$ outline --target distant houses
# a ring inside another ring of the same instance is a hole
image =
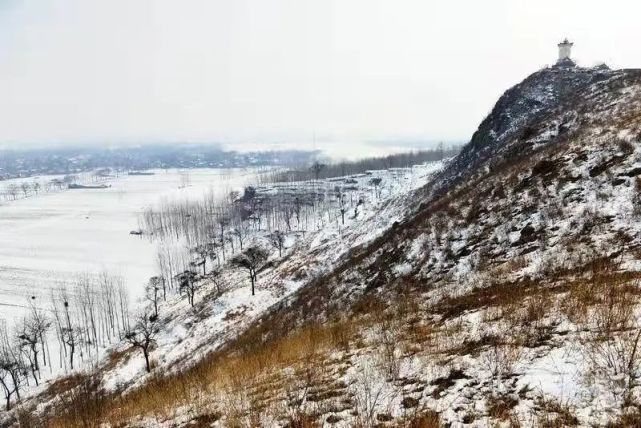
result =
[[[101,184],[93,185],[85,185],[73,183],[72,183],[68,185],[68,189],[72,190],[85,189],[105,189],[111,187],[110,185]]]

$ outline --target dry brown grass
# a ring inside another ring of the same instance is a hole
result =
[[[512,410],[518,403],[518,399],[506,394],[498,394],[496,395],[490,395],[487,400],[487,407],[488,415],[493,418],[500,420],[508,420],[512,418]]]
[[[614,265],[605,263],[594,264],[571,272],[573,279],[559,285],[546,286],[531,280],[490,284],[473,290],[465,295],[447,298],[432,306],[421,303],[416,293],[423,285],[409,283],[397,288],[412,290],[393,299],[365,298],[355,304],[351,315],[344,314],[321,324],[311,322],[285,333],[284,325],[275,325],[277,319],[267,319],[259,328],[248,331],[226,349],[210,355],[193,367],[167,376],[156,375],[144,385],[123,397],[109,396],[97,411],[95,406],[83,405],[78,411],[62,413],[58,411],[44,426],[55,427],[82,426],[88,415],[97,423],[101,421],[117,426],[140,416],[149,416],[161,420],[173,418],[176,409],[183,406],[200,409],[193,419],[219,414],[229,426],[260,423],[260,414],[271,413],[281,421],[290,421],[295,427],[300,415],[305,420],[331,412],[323,402],[344,395],[341,385],[330,385],[342,376],[350,365],[350,354],[378,350],[390,380],[398,376],[398,363],[408,355],[426,354],[436,362],[440,355],[488,351],[499,377],[509,375],[515,360],[512,343],[503,343],[500,338],[484,339],[474,343],[463,342],[465,326],[459,317],[466,312],[481,310],[494,313],[483,316],[486,322],[507,322],[521,329],[515,331],[521,336],[526,326],[536,334],[543,330],[557,293],[565,293],[563,308],[568,317],[589,314],[593,307],[604,299],[602,290],[616,278],[624,296],[636,296],[637,290],[629,285],[629,276],[619,273]],[[57,390],[61,395],[83,379],[70,379],[57,384]],[[311,414],[299,404],[304,401],[311,402],[310,397],[315,397],[316,406]],[[436,426],[423,424],[424,419],[418,419],[408,426]],[[279,333],[265,338],[264,332],[271,328]],[[497,407],[497,419],[509,417]],[[363,331],[376,332],[373,338],[364,336]],[[330,354],[341,355],[340,361],[328,358]],[[608,317],[602,320],[607,325]]]
[[[282,377],[282,369],[286,367],[296,368],[289,382],[310,393],[317,385],[328,383],[327,376],[322,376],[323,367],[328,364],[327,355],[329,350],[349,351],[356,339],[355,324],[370,325],[375,321],[363,318],[359,321],[354,319],[337,320],[323,325],[312,324],[278,340],[272,341],[248,352],[224,352],[208,357],[190,369],[167,376],[155,375],[144,385],[121,398],[114,396],[105,401],[100,409],[90,408],[81,403],[70,403],[77,408],[75,412],[58,413],[47,422],[48,427],[85,426],[82,421],[89,416],[98,423],[103,420],[114,426],[129,421],[138,416],[146,415],[164,419],[171,418],[173,410],[182,405],[192,405],[199,400],[204,409],[213,405],[214,397],[226,395],[235,397],[222,405],[222,411],[228,419],[250,421],[271,404],[267,397],[285,398],[286,393]],[[311,426],[301,420],[291,419],[292,426]],[[73,381],[78,384],[83,379],[68,379],[67,383]],[[330,390],[326,395],[332,395]]]
[[[74,412],[56,412],[42,425],[49,427],[84,426],[83,421],[90,418],[97,424],[105,422],[115,427],[141,417],[151,417],[157,420],[169,420],[176,416],[175,411],[182,406],[194,409],[193,422],[198,425],[212,415],[224,419],[226,426],[244,426],[261,424],[260,418],[267,414],[290,426],[312,426],[321,415],[351,408],[347,386],[339,380],[351,365],[350,356],[353,352],[371,354],[374,359],[380,359],[382,369],[392,382],[398,375],[399,364],[405,354],[403,350],[411,349],[410,354],[425,352],[431,348],[436,328],[425,320],[426,313],[406,296],[383,304],[375,299],[361,304],[362,312],[323,323],[310,323],[281,338],[266,341],[260,346],[251,346],[247,338],[232,350],[223,350],[209,356],[191,368],[164,376],[157,373],[142,386],[122,396],[100,394],[101,407],[70,403]],[[434,415],[427,413],[412,422],[413,426],[431,426]],[[373,332],[364,338],[363,331]]]
[[[549,398],[539,398],[536,404],[537,414],[536,426],[542,428],[552,428],[571,427],[579,425],[579,421],[573,413],[570,407],[565,403]]]
[[[419,414],[414,415],[400,422],[397,426],[400,428],[439,428],[441,425],[440,417],[438,413],[432,410],[427,410]]]
[[[470,292],[461,296],[451,297],[447,297],[433,306],[432,310],[443,315],[443,319],[455,318],[467,312],[494,307],[502,308],[504,310],[521,304],[525,298],[541,291],[541,285],[537,283],[527,280],[518,282],[495,282],[485,287],[481,287],[474,289]]]
[[[587,265],[583,276],[568,282],[568,292],[561,304],[561,311],[571,321],[580,326],[586,327],[595,311],[598,314],[609,307],[614,309],[618,308],[622,310],[626,303],[638,301],[641,290],[636,284],[639,277],[638,273],[620,271],[617,263],[610,260],[599,259]],[[621,312],[618,316],[625,316]]]

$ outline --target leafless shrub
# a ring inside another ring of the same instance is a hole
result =
[[[357,424],[365,428],[369,428],[377,426],[376,413],[389,404],[389,400],[392,398],[387,390],[387,385],[383,377],[370,362],[365,361],[358,374],[356,381],[350,388],[354,398]]]
[[[311,423],[316,422],[308,417],[310,414],[317,413],[319,403],[314,396],[314,392],[319,386],[323,384],[325,374],[321,363],[315,358],[303,365],[299,365],[290,370],[286,375],[284,384],[284,388],[286,404],[285,412],[289,423],[293,426],[313,426],[311,425],[295,425],[304,422]]]
[[[542,288],[539,292],[533,294],[520,302],[512,302],[510,310],[505,313],[505,320],[507,321],[508,329],[523,345],[533,347],[537,346],[548,336],[550,324],[556,321],[549,316],[552,311],[553,305],[553,301],[548,291]]]
[[[375,334],[377,346],[378,362],[383,373],[390,379],[394,379],[398,378],[401,364],[401,353],[398,341],[400,336],[400,332],[396,320],[384,313],[377,325]]]
[[[82,381],[73,389],[68,394],[63,394],[59,397],[60,401],[61,415],[65,417],[66,426],[84,428],[92,428],[100,426],[103,415],[104,404],[107,396],[100,386],[100,380],[95,376],[88,375],[83,377]],[[53,426],[57,426],[54,420]]]
[[[588,334],[583,335],[581,340],[589,366],[589,371],[585,374],[589,378],[597,378],[609,384],[613,388],[621,388],[624,392],[624,402],[632,399],[632,389],[640,384],[641,372],[641,351],[640,347],[641,333],[641,326],[635,311],[637,304],[637,297],[630,292],[625,283],[621,282],[614,282],[606,289],[601,301],[594,305],[590,312],[591,330]]]
[[[453,322],[446,325],[435,331],[432,346],[435,352],[450,352],[461,347],[465,340],[465,335],[462,334],[464,327],[462,320],[458,319]]]
[[[573,322],[584,328],[589,328],[588,323],[591,309],[604,302],[603,297],[607,295],[612,298],[617,294],[616,291],[624,290],[619,283],[615,284],[610,280],[616,276],[617,265],[596,259],[586,263],[586,270],[585,274],[587,278],[579,278],[569,284],[569,290],[567,294],[563,299],[561,303],[561,311],[565,315]]]
[[[508,262],[507,263],[507,268],[508,272],[516,272],[521,270],[525,268],[529,265],[529,260],[527,256],[518,256],[513,258]]]
[[[481,354],[481,360],[483,364],[490,372],[494,380],[500,385],[502,381],[513,375],[518,364],[523,357],[524,352],[522,344],[516,342],[495,340],[490,346],[488,350]]]

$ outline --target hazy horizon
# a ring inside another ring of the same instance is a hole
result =
[[[64,145],[122,145],[164,143],[215,143],[234,150],[280,147],[308,150],[333,146],[346,153],[364,147],[381,150],[407,143],[465,142],[503,91],[538,69],[556,62],[556,43],[568,36],[575,44],[573,56],[584,67],[604,62],[615,68],[641,66],[641,51],[634,46],[641,32],[635,20],[641,6],[615,0],[606,9],[597,1],[531,2],[502,0],[478,2],[458,0],[436,5],[416,0],[396,2],[368,0],[314,2],[310,0],[222,1],[189,0],[178,4],[164,0],[129,2],[124,0],[94,1],[80,0],[25,2],[4,0],[0,4],[0,148]]]
[[[30,152],[42,150],[62,151],[67,150],[81,153],[85,151],[109,149],[146,148],[158,148],[182,146],[190,146],[199,149],[217,149],[242,153],[253,152],[303,151],[312,153],[317,152],[320,157],[334,162],[355,160],[373,157],[381,157],[393,154],[413,152],[437,148],[442,143],[445,148],[459,147],[465,142],[453,141],[387,141],[376,141],[325,142],[307,147],[299,147],[295,144],[267,142],[257,142],[253,144],[244,144],[240,146],[231,144],[182,142],[159,142],[136,143],[90,145],[75,143],[21,145],[13,147],[0,145],[0,159],[3,152]]]

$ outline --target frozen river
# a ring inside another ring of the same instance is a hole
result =
[[[143,285],[156,271],[156,245],[128,232],[138,229],[139,214],[146,208],[159,203],[162,199],[199,197],[211,191],[221,195],[233,189],[255,182],[256,170],[201,169],[184,172],[174,170],[156,171],[155,175],[120,176],[105,182],[112,187],[105,189],[68,190],[0,204],[0,319],[12,320],[23,313],[31,297],[35,295],[38,306],[47,306],[51,293],[73,282],[79,275],[106,272],[122,275],[133,302],[142,295]]]

